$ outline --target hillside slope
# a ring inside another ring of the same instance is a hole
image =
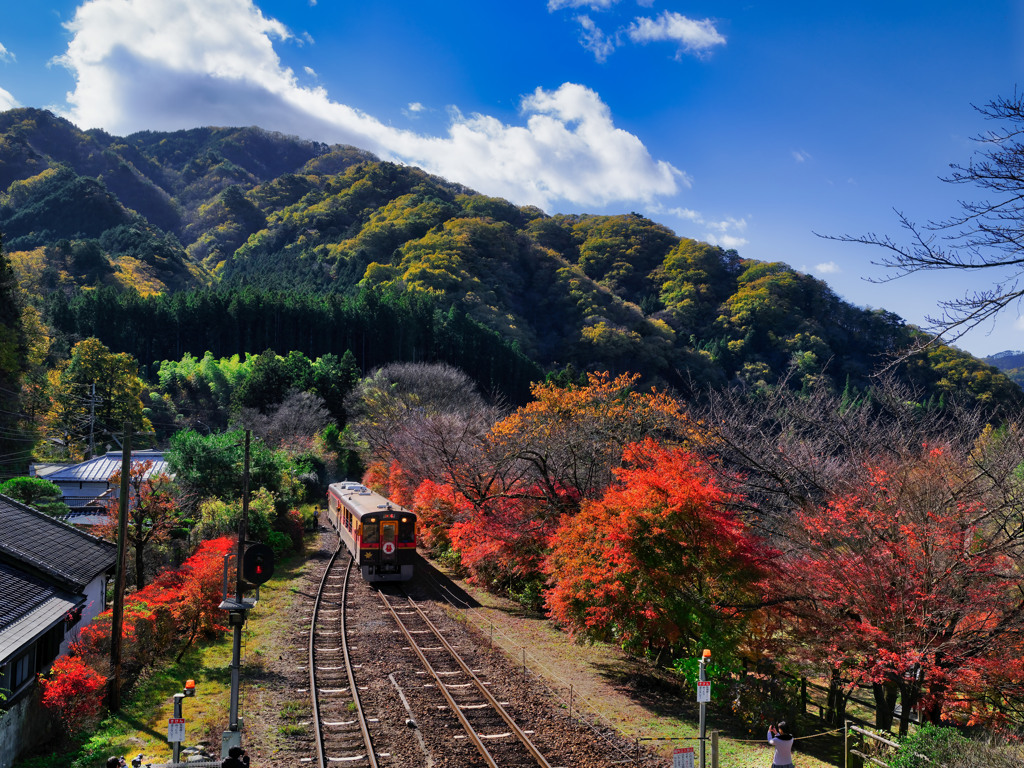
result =
[[[100,131],[84,132],[43,110],[19,109],[0,114],[0,225],[6,249],[29,296],[75,296],[79,291],[104,286],[134,290],[143,296],[202,290],[353,295],[361,291],[425,296],[443,313],[453,308],[491,330],[545,369],[638,371],[652,382],[687,388],[736,382],[757,387],[787,376],[794,387],[825,379],[838,389],[863,386],[877,366],[910,342],[916,332],[891,312],[857,308],[840,300],[825,284],[786,265],[745,260],[737,253],[681,236],[636,213],[615,216],[555,215],[484,196],[413,168],[380,161],[359,149],[304,141],[252,128],[214,128],[114,137]],[[992,402],[1010,402],[1020,390],[994,368],[950,347],[936,347],[904,364],[901,371],[928,396],[960,395]]]

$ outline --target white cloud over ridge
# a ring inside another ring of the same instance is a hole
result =
[[[0,112],[20,107],[21,105],[13,95],[1,87],[0,88]]]
[[[708,220],[701,212],[688,208],[672,207],[666,208],[657,203],[649,207],[650,215],[670,215],[688,223],[706,229],[700,236],[703,240],[713,245],[717,245],[727,249],[740,249],[750,242],[743,236],[747,229],[748,224],[745,218],[730,217],[717,220]],[[693,234],[688,234],[684,232],[682,236],[693,237]]]
[[[655,160],[637,136],[615,127],[609,108],[592,89],[568,82],[553,90],[538,89],[521,100],[522,125],[509,125],[487,115],[453,112],[446,136],[429,136],[392,127],[364,112],[332,100],[324,89],[300,86],[293,71],[283,66],[272,42],[294,37],[285,26],[264,16],[251,0],[86,0],[66,26],[73,37],[61,62],[73,74],[77,86],[68,95],[68,118],[83,128],[98,127],[119,135],[141,130],[172,130],[203,125],[252,125],[323,141],[352,144],[389,159],[412,164],[485,193],[547,208],[560,201],[593,207],[621,201],[649,201],[675,193],[687,177],[669,163]]]

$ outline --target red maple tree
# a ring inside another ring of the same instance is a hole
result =
[[[901,731],[905,732],[910,709],[919,708],[926,719],[939,722],[949,704],[967,714],[965,719],[998,719],[999,714],[988,706],[996,680],[986,675],[994,669],[1003,669],[1003,684],[1020,687],[1019,650],[1024,640],[1024,603],[1013,555],[1020,544],[998,522],[974,478],[948,450],[926,447],[916,459],[864,467],[861,487],[823,504],[808,506],[794,517],[794,550],[779,574],[778,590],[798,597],[790,605],[794,630],[808,656],[855,683],[865,682],[898,690],[903,708]]]
[[[182,525],[181,512],[176,498],[170,488],[170,479],[166,474],[152,475],[153,460],[131,462],[128,482],[127,543],[133,548],[136,585],[139,589],[145,586],[145,553],[149,544],[167,539],[173,530]],[[117,541],[119,503],[116,498],[109,501],[107,522],[100,528],[99,534],[112,540]],[[119,469],[108,479],[115,488],[121,481],[121,473]]]
[[[574,632],[597,639],[615,641],[633,648],[679,656],[697,654],[704,647],[716,649],[718,657],[732,652],[746,613],[740,608],[759,593],[755,586],[768,568],[770,553],[730,509],[730,495],[720,487],[707,463],[685,448],[664,448],[650,439],[626,447],[623,458],[625,466],[615,471],[615,481],[598,500],[584,503],[579,515],[565,518],[553,539],[547,565],[553,585],[546,598],[552,617]]]

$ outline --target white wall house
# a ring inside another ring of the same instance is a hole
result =
[[[0,689],[6,697],[0,704],[0,768],[10,768],[17,756],[48,737],[48,720],[40,711],[36,674],[47,672],[56,657],[67,652],[78,631],[104,610],[107,579],[113,574],[116,558],[116,546],[0,494]]]

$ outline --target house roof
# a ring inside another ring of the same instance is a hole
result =
[[[93,458],[78,464],[61,468],[46,475],[46,479],[56,483],[67,482],[107,482],[112,475],[122,468],[122,451],[110,451],[104,455]],[[162,452],[153,450],[140,450],[131,452],[132,462],[151,460],[153,464],[152,468],[146,473],[145,477],[155,474],[169,473],[169,468]]]
[[[73,591],[80,591],[98,575],[113,568],[116,561],[116,545],[77,529],[0,494],[0,562],[26,571],[35,572]]]
[[[84,597],[75,595],[4,562],[0,562],[0,661],[5,660],[39,636],[64,619],[68,612],[84,601]]]

